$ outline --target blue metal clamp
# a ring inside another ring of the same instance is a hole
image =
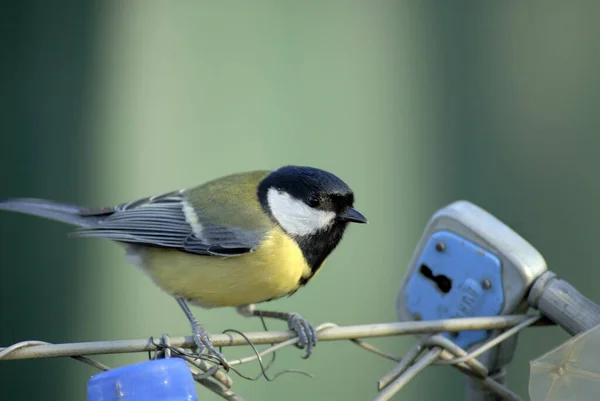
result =
[[[408,310],[416,320],[434,320],[461,317],[499,316],[504,303],[504,295],[501,279],[501,263],[497,256],[467,240],[449,231],[441,231],[431,236],[417,262],[417,266],[407,284],[405,294],[405,303]],[[449,333],[443,333],[464,349],[485,340],[488,336],[485,330],[460,332],[453,336]]]

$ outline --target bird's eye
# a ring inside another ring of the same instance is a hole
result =
[[[310,195],[307,199],[308,205],[312,207],[316,207],[320,205],[320,200],[317,196],[313,195]]]

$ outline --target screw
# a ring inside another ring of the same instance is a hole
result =
[[[483,288],[483,289],[487,290],[491,288],[492,284],[490,280],[486,279],[482,281],[481,284]]]
[[[415,321],[420,321],[422,320],[422,316],[419,312],[415,312],[414,314],[413,312],[413,317]]]
[[[446,248],[446,244],[443,242],[438,242],[436,245],[436,250],[439,252],[443,252]]]

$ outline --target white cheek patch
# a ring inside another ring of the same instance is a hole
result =
[[[284,192],[280,192],[274,188],[269,188],[267,196],[267,200],[271,211],[274,217],[285,231],[293,235],[301,236],[313,234],[322,229],[329,227],[336,216],[334,212],[319,210],[312,208],[301,201]]]

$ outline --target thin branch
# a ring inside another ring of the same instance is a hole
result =
[[[427,334],[443,332],[453,332],[473,330],[493,330],[513,327],[528,320],[531,316],[523,315],[511,315],[507,316],[474,318],[460,318],[431,321],[385,323],[354,326],[341,326],[324,329],[318,333],[318,341],[350,340],[354,339],[416,334]],[[56,357],[67,357],[87,355],[129,353],[155,351],[158,346],[150,339],[137,339],[133,340],[125,340],[90,342],[57,344],[48,344],[32,345],[28,342],[27,346],[21,348],[12,346],[0,349],[0,360],[30,359]],[[239,346],[248,345],[248,339],[255,345],[264,344],[278,344],[295,338],[295,333],[288,331],[268,331],[246,333],[247,339],[237,333],[219,334],[210,335],[215,346]],[[194,348],[195,345],[191,337],[170,337],[170,346],[177,348]],[[548,324],[545,320],[542,324]]]
[[[376,400],[388,400],[419,372],[431,364],[451,364],[465,374],[478,381],[504,399],[514,401],[522,401],[514,393],[489,377],[486,368],[474,357],[530,325],[548,325],[552,323],[538,316],[524,315],[513,315],[497,317],[475,318],[460,318],[432,321],[389,323],[340,327],[332,323],[324,323],[316,328],[319,341],[349,340],[363,348],[380,356],[400,363],[379,381],[379,393]],[[51,344],[40,341],[25,341],[0,349],[0,360],[30,359],[54,357],[69,357],[107,371],[108,367],[83,355],[157,351],[153,358],[180,357],[189,362],[191,371],[195,380],[209,390],[229,401],[243,401],[243,398],[231,391],[232,381],[218,364],[210,365],[186,352],[183,348],[195,348],[192,337],[171,337],[165,334],[161,343],[156,343],[152,337],[146,340],[128,340],[62,344]],[[292,331],[270,331],[245,334],[234,330],[221,334],[211,336],[215,346],[250,346],[254,352],[252,356],[229,362],[230,369],[242,377],[253,381],[239,372],[233,366],[258,360],[264,378],[270,381],[285,373],[293,372],[307,374],[299,371],[288,370],[277,373],[271,378],[265,374],[270,365],[263,366],[262,357],[299,341]],[[419,344],[403,358],[383,351],[361,339],[367,338],[406,335],[433,335],[422,338]],[[499,336],[483,343],[469,354],[451,341],[436,333],[497,329],[509,329]],[[255,344],[271,344],[269,348],[260,352],[256,349]],[[426,347],[431,349],[419,358]]]

